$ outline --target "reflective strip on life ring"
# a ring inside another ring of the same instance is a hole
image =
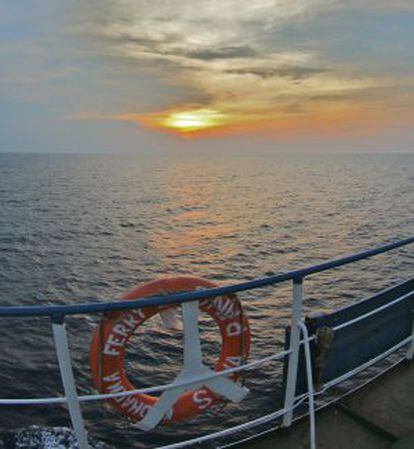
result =
[[[93,335],[90,347],[90,363],[94,385],[102,394],[116,393],[135,389],[126,376],[124,365],[125,349],[129,341],[141,324],[159,312],[172,306],[161,306],[106,313]],[[241,365],[248,357],[250,346],[250,335],[248,321],[236,296],[234,295],[201,300],[199,304],[199,310],[208,313],[219,327],[222,339],[221,353],[214,369],[218,371]],[[150,296],[218,287],[215,283],[205,279],[191,276],[180,276],[153,281],[138,286],[120,298],[124,300],[141,298]],[[171,411],[164,421],[175,422],[191,418],[220,401],[219,397],[207,388],[201,388],[195,391],[188,391],[180,395],[173,406]],[[158,398],[147,394],[136,393],[136,394],[108,399],[109,403],[121,414],[135,421],[141,420],[152,406],[157,402]],[[235,382],[238,374],[234,373],[230,378]]]

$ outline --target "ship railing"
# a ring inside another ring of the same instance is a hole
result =
[[[288,360],[288,368],[283,408],[250,421],[225,429],[180,442],[162,446],[160,449],[178,449],[226,437],[283,418],[283,426],[288,427],[292,424],[295,409],[307,401],[308,412],[310,421],[310,449],[316,449],[315,399],[331,388],[363,371],[405,347],[409,347],[404,358],[412,360],[414,355],[414,319],[411,335],[377,356],[336,378],[324,383],[318,391],[314,390],[312,359],[310,345],[316,335],[309,335],[307,327],[304,323],[303,303],[304,301],[303,282],[306,277],[372,257],[414,243],[414,236],[399,241],[315,265],[288,272],[237,284],[203,290],[125,301],[108,301],[88,304],[35,306],[0,306],[0,317],[28,317],[49,316],[52,322],[53,336],[64,393],[63,397],[28,398],[22,399],[6,398],[0,399],[0,406],[15,405],[67,404],[71,421],[80,449],[89,449],[87,434],[82,415],[81,403],[88,401],[103,400],[142,393],[154,393],[207,382],[212,379],[254,369],[265,363]],[[185,382],[174,382],[164,385],[105,394],[78,395],[73,371],[67,334],[65,324],[65,317],[71,315],[81,315],[175,304],[175,305],[202,300],[278,284],[288,281],[292,281],[291,330],[289,348],[278,353],[235,367],[203,376],[197,376]],[[410,292],[384,305],[334,327],[335,331],[363,320],[392,306],[414,294]],[[307,392],[296,396],[296,390],[300,349],[304,346],[307,384]],[[246,441],[260,434],[255,435],[220,446],[224,448]],[[263,433],[274,429],[267,429]]]

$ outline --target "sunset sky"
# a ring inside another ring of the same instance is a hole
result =
[[[186,148],[206,150],[210,149],[288,151],[414,152],[414,0],[229,0],[189,1],[100,0],[63,2],[51,0],[15,2],[10,0],[1,3],[0,15],[0,151],[95,152],[134,152]]]

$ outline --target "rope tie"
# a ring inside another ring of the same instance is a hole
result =
[[[315,362],[315,384],[316,390],[320,390],[323,380],[323,373],[325,365],[326,353],[333,341],[334,337],[334,332],[332,328],[325,326],[317,329],[316,334]]]

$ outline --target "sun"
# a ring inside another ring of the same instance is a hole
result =
[[[210,109],[194,109],[195,110],[169,112],[161,120],[161,126],[170,129],[185,133],[190,132],[194,132],[204,130],[218,126],[222,126],[225,122],[225,115],[216,110]]]
[[[215,130],[224,129],[230,124],[234,118],[234,114],[224,112],[218,108],[198,107],[190,107],[181,106],[154,113],[142,115],[133,118],[138,122],[150,128],[174,133],[184,137],[214,135]]]

